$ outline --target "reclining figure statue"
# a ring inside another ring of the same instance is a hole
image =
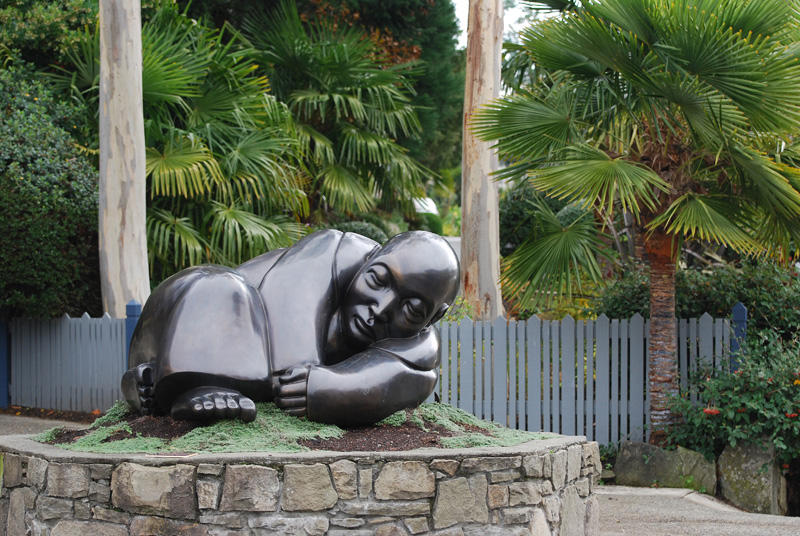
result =
[[[374,423],[398,410],[416,406],[428,397],[437,382],[440,357],[439,335],[432,324],[441,318],[459,291],[459,263],[453,250],[441,236],[419,230],[394,236],[383,247],[360,235],[325,229],[308,235],[291,247],[267,252],[233,269],[216,265],[202,265],[181,271],[159,285],[146,302],[131,341],[128,370],[122,377],[122,390],[129,404],[142,414],[170,414],[173,418],[204,421],[228,418],[256,419],[256,401],[272,401],[286,412],[320,422],[354,426]]]

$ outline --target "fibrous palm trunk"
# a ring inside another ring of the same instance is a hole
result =
[[[677,327],[675,315],[675,290],[676,256],[671,237],[657,231],[645,239],[645,248],[650,270],[650,339],[648,345],[651,431],[650,442],[659,443],[663,441],[665,429],[673,420],[669,407],[670,397],[677,394],[678,378],[677,355]]]

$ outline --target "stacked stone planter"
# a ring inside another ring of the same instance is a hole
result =
[[[0,491],[0,536],[44,535],[57,536],[117,536],[186,534],[199,535],[323,535],[336,536],[433,534],[438,535],[477,535],[593,536],[597,534],[598,506],[592,492],[601,468],[598,446],[579,437],[558,437],[506,448],[454,449],[423,449],[401,452],[390,452],[190,455],[186,456],[104,455],[70,452],[34,442],[23,436],[0,437],[2,487]]]

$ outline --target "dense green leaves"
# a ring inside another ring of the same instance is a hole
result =
[[[257,13],[243,22],[243,31],[254,50],[253,55],[269,77],[276,96],[287,104],[299,128],[304,166],[313,178],[309,195],[314,209],[327,206],[349,212],[370,210],[379,199],[387,207],[422,194],[422,187],[430,172],[408,156],[407,151],[396,142],[397,137],[418,135],[420,127],[415,108],[410,104],[413,64],[392,65],[381,60],[382,52],[359,31],[348,27],[342,28],[325,21],[303,22],[292,3],[284,3],[279,10]]]
[[[50,318],[66,313],[79,315],[86,311],[97,314],[101,311],[96,242],[97,208],[97,174],[90,161],[79,153],[67,129],[73,126],[72,116],[79,111],[56,100],[46,87],[32,80],[32,72],[16,66],[0,72],[0,223],[0,318],[23,316]]]

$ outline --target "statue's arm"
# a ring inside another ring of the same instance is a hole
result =
[[[433,390],[438,379],[439,349],[438,335],[433,329],[410,339],[395,339],[380,341],[367,349],[331,366],[314,366],[292,369],[280,377],[276,403],[290,413],[297,415],[307,415],[311,420],[349,426],[371,424],[401,409],[416,406],[425,400]]]

